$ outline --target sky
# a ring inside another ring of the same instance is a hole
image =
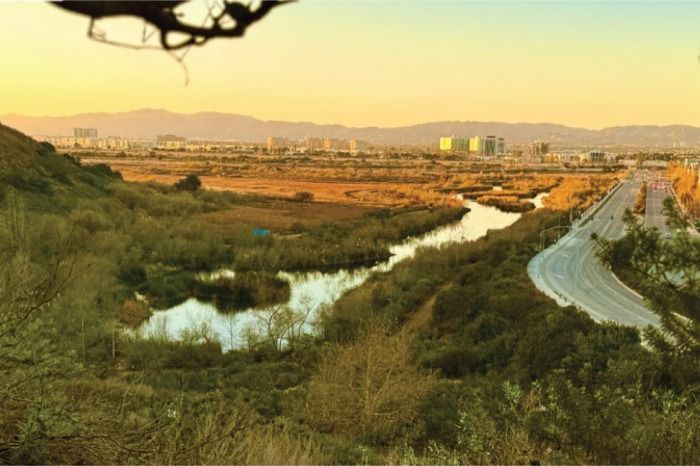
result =
[[[700,124],[700,1],[503,1],[303,0],[271,10],[267,18],[251,26],[243,39],[214,39],[202,47],[192,47],[182,61],[188,70],[163,50],[135,50],[102,44],[87,38],[88,19],[40,2],[14,2],[0,0],[0,115],[11,113],[38,116],[55,116],[94,112],[121,112],[149,107],[185,113],[212,111],[248,115],[265,120],[310,121],[321,124],[391,127],[438,121],[550,122],[591,129],[625,125]],[[97,23],[107,38],[139,43],[144,23],[131,19],[110,19]],[[206,4],[197,0],[185,13],[198,23]]]

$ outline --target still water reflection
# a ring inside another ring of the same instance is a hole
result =
[[[420,247],[437,247],[452,242],[473,240],[484,236],[488,230],[505,228],[515,222],[522,214],[502,212],[494,207],[483,206],[471,201],[465,201],[465,206],[472,210],[458,222],[438,228],[421,236],[409,239],[390,248],[393,256],[388,260],[374,266],[331,272],[281,272],[277,275],[290,283],[291,295],[287,307],[295,311],[299,319],[294,329],[295,332],[312,332],[314,319],[321,309],[329,306],[346,291],[363,283],[372,273],[389,271],[399,262],[414,255]],[[213,304],[201,302],[193,298],[168,310],[158,311],[138,329],[143,336],[170,339],[177,339],[189,336],[196,339],[205,334],[220,341],[224,351],[245,346],[251,333],[260,333],[271,320],[272,313],[281,309],[250,309],[232,314],[220,314]],[[542,198],[547,194],[541,194],[532,200],[536,207],[542,207]]]

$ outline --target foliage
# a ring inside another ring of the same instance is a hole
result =
[[[386,335],[389,328],[381,323],[369,325],[365,334],[349,345],[339,345],[328,348],[321,360],[310,382],[308,405],[304,415],[313,426],[338,434],[354,435],[376,433],[410,423],[415,419],[416,411],[433,384],[433,379],[414,364],[410,352],[410,336],[403,332],[393,335]]]
[[[201,181],[196,174],[189,174],[184,178],[180,180],[173,185],[176,190],[183,191],[188,191],[192,192],[196,191],[200,189],[202,185]]]
[[[628,277],[636,278],[636,284],[645,297],[650,309],[659,316],[662,330],[650,328],[646,332],[650,342],[658,349],[664,352],[670,351],[680,356],[695,359],[700,355],[700,270],[700,241],[690,236],[684,221],[671,198],[664,200],[664,208],[669,214],[669,224],[677,230],[672,239],[663,239],[657,229],[647,229],[627,211],[624,219],[627,225],[627,236],[617,242],[598,238],[601,249],[598,257],[618,270],[628,270],[634,273]]]
[[[121,314],[120,318],[121,322],[130,327],[137,328],[142,323],[150,317],[151,313],[150,309],[147,304],[141,301],[137,301],[132,299],[128,299],[121,305]]]
[[[698,172],[690,167],[684,166],[676,162],[671,162],[668,166],[668,175],[679,202],[684,210],[694,216],[700,215],[700,189],[698,189]]]
[[[534,210],[535,205],[528,201],[521,201],[517,196],[501,196],[485,195],[477,198],[477,202],[481,204],[498,207],[500,210],[508,212],[524,212]]]
[[[574,210],[583,211],[591,205],[614,186],[617,180],[611,175],[603,176],[583,176],[569,177],[564,180],[561,186],[551,192],[549,196],[545,197],[543,201],[544,205],[555,210]]]
[[[313,193],[306,191],[296,192],[293,199],[298,202],[310,202],[312,201],[314,197]]]
[[[290,287],[288,282],[269,274],[244,272],[235,274],[233,278],[220,276],[212,280],[197,280],[194,286],[194,295],[201,300],[214,302],[218,310],[225,312],[247,309],[253,307],[264,307],[289,301],[290,295]]]
[[[644,215],[646,210],[647,187],[647,183],[643,182],[638,193],[632,212],[639,215]]]

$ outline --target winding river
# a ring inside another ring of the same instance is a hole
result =
[[[465,206],[471,210],[459,221],[436,229],[423,235],[406,240],[390,248],[393,256],[388,260],[374,266],[331,272],[281,272],[277,275],[290,283],[291,295],[286,307],[294,311],[297,321],[294,332],[312,332],[315,318],[322,308],[329,306],[346,291],[362,284],[372,273],[389,271],[399,262],[414,255],[420,247],[437,247],[450,242],[475,240],[483,236],[490,230],[505,228],[515,222],[523,214],[502,212],[494,207],[483,206],[472,201],[465,201]],[[259,334],[271,322],[272,314],[281,310],[280,306],[268,309],[250,309],[230,314],[219,313],[214,305],[192,298],[170,309],[154,312],[153,316],[138,329],[141,336],[163,339],[191,338],[197,340],[205,338],[220,340],[223,351],[244,347],[248,343],[249,334]],[[537,208],[542,207],[542,199],[547,193],[543,193],[531,200]],[[231,274],[230,270],[219,273]]]

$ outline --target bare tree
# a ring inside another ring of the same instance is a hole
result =
[[[413,362],[410,347],[411,335],[403,330],[395,335],[388,335],[387,325],[378,322],[371,325],[365,336],[346,346],[336,345],[330,348],[321,361],[310,385],[307,411],[311,424],[338,434],[359,434],[378,430],[397,423],[407,423],[414,419],[417,410],[435,381],[432,376],[424,372]]]

